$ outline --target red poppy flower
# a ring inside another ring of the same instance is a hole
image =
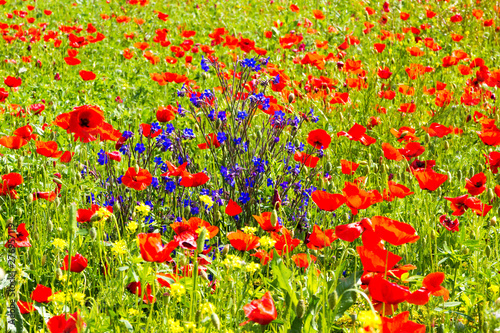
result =
[[[9,195],[11,199],[17,199],[19,198],[15,189],[15,188],[23,183],[23,178],[20,174],[16,173],[11,173],[4,175],[1,177],[3,182],[0,186],[0,196],[5,195]]]
[[[478,195],[482,193],[486,190],[486,186],[485,185],[487,180],[486,175],[482,172],[481,172],[470,178],[471,179],[466,178],[466,183],[465,188],[469,193],[469,194],[473,196]]]
[[[139,241],[139,245],[142,258],[146,261],[153,262],[159,262],[172,261],[172,258],[170,256],[171,252],[178,246],[178,241],[172,241],[165,245],[162,245],[161,234],[157,233],[141,233],[137,235]]]
[[[52,292],[51,288],[45,286],[40,284],[37,285],[37,286],[32,292],[30,296],[33,301],[40,303],[47,303],[49,302],[48,297],[52,296]]]
[[[219,231],[219,227],[210,225],[210,223],[201,219],[197,217],[191,217],[187,222],[184,220],[181,222],[176,222],[169,225],[174,231],[178,235],[184,232],[189,230],[196,233],[200,228],[206,228],[208,232],[208,238],[212,238],[216,236]]]
[[[296,254],[291,257],[291,258],[299,268],[303,268],[307,269],[309,266],[310,262],[316,262],[317,259],[316,256],[305,253],[299,253],[301,254]],[[310,261],[309,259],[310,257]]]
[[[337,237],[334,230],[332,229],[325,230],[324,233],[318,225],[314,225],[312,233],[307,236],[305,243],[308,248],[315,250],[324,248],[330,246],[331,243],[337,239]]]
[[[413,175],[417,178],[419,185],[421,189],[426,189],[430,191],[435,191],[440,186],[448,179],[448,175],[436,173],[433,169],[429,168],[420,168],[412,171]]]
[[[159,107],[156,113],[156,117],[159,122],[163,123],[171,121],[175,119],[175,114],[177,113],[173,106],[170,105],[166,107]]]
[[[49,201],[53,201],[56,199],[57,195],[54,191],[49,191],[51,192],[37,192],[33,194],[33,200],[42,199]]]
[[[361,262],[365,271],[383,273],[389,268],[393,267],[403,258],[387,250],[376,247],[362,246],[357,247],[357,251],[360,257]]]
[[[420,143],[416,142],[408,142],[405,147],[401,149],[399,149],[399,152],[408,160],[415,157],[419,156],[425,152],[425,147],[423,147]]]
[[[281,230],[282,226],[277,221],[275,226],[272,225],[271,218],[272,212],[264,212],[259,215],[252,215],[254,218],[258,223],[263,230],[269,232],[278,232]]]
[[[19,149],[28,143],[26,140],[18,136],[5,136],[0,138],[0,145],[10,149]]]
[[[377,274],[370,282],[368,289],[373,302],[375,307],[378,311],[383,312],[383,315],[391,315],[397,308],[399,303],[403,303],[410,294],[410,293],[407,287],[403,287],[396,284],[388,281]]]
[[[179,184],[180,186],[189,187],[197,187],[203,185],[209,181],[210,180],[209,176],[204,173],[205,172],[200,172],[195,174],[191,174],[187,171],[183,171],[181,175],[182,175],[182,178]]]
[[[138,191],[141,191],[147,188],[152,182],[152,176],[148,170],[139,168],[139,170],[137,173],[134,167],[130,167],[122,178],[122,183],[127,187],[132,188]]]
[[[155,303],[156,299],[152,294],[152,289],[149,283],[146,285],[146,289],[143,295],[142,291],[141,282],[132,282],[127,285],[126,289],[131,293],[140,296],[142,295],[144,304],[150,304]]]
[[[273,257],[273,252],[271,252],[269,253],[264,250],[256,250],[256,252],[255,253],[250,255],[251,256],[256,257],[260,259],[261,265],[267,265],[269,262]]]
[[[68,64],[66,65],[74,66],[79,65],[81,62],[81,60],[75,57],[66,57],[62,59]]]
[[[9,96],[9,92],[4,89],[5,88],[0,88],[0,103],[4,103],[8,97]]]
[[[78,209],[77,212],[77,222],[81,223],[85,223],[90,221],[92,217],[97,211],[100,207],[98,205],[94,205],[94,204],[88,209]]]
[[[393,201],[395,197],[399,198],[403,198],[409,195],[414,194],[414,192],[410,191],[410,189],[401,184],[398,184],[393,181],[388,181],[388,189],[384,189],[384,193],[383,194],[384,200],[389,201],[387,202]]]
[[[158,131],[151,132],[151,126],[152,125],[143,123],[144,124],[140,124],[140,128],[143,136],[149,138],[154,138],[161,134],[162,133],[162,129],[156,130]]]
[[[381,216],[375,216],[370,219],[374,233],[383,240],[395,246],[397,246],[409,243],[415,243],[420,237],[416,234],[416,230],[409,224],[393,220],[389,218]]]
[[[217,135],[214,133],[209,133],[205,138],[206,142],[198,144],[198,148],[203,150],[212,147],[218,148],[221,145],[217,138]]]
[[[26,229],[25,223],[21,223],[17,228],[17,232],[11,229],[11,227],[8,228],[9,240],[6,242],[5,247],[13,247],[17,248],[26,247],[31,247],[31,245],[28,238],[29,234],[27,230]]]
[[[311,195],[312,199],[319,209],[327,211],[334,211],[346,202],[346,198],[340,194],[332,194],[324,191],[316,190]]]
[[[279,255],[290,253],[294,248],[298,246],[301,242],[299,239],[292,238],[290,231],[283,227],[280,231],[281,234],[274,232],[271,233],[271,237],[276,241],[274,249],[275,248],[276,249]]]
[[[355,123],[348,132],[341,131],[337,133],[337,136],[344,136],[348,138],[353,141],[358,141],[362,143],[363,145],[368,146],[376,142],[376,139],[365,134],[367,129],[363,126],[359,124]]]
[[[170,162],[168,161],[164,162],[166,163],[169,171],[160,175],[163,177],[165,176],[170,177],[172,177],[181,176],[182,174],[185,170],[187,166],[187,162],[183,163],[181,166],[177,167]]]
[[[331,137],[325,130],[321,129],[317,129],[309,132],[307,140],[308,143],[317,149],[327,149],[329,146],[331,142]]]
[[[441,138],[449,134],[453,133],[453,128],[452,126],[448,127],[445,126],[437,123],[432,123],[429,127],[429,128],[422,126],[423,129],[432,137],[437,137]]]
[[[36,134],[33,134],[33,130],[32,126],[28,124],[19,128],[18,128],[13,132],[14,136],[17,136],[22,138],[27,141],[34,140],[36,140],[37,136]]]
[[[294,160],[303,164],[307,167],[315,168],[319,160],[319,157],[314,156],[304,153],[300,152],[296,152],[294,155]]]
[[[178,245],[180,247],[184,249],[193,250],[197,249],[197,243],[198,235],[195,231],[187,230],[183,232],[174,236],[174,240]]]
[[[248,304],[244,305],[243,309],[248,320],[240,324],[241,327],[251,321],[252,321],[261,325],[266,325],[274,321],[277,317],[277,312],[275,307],[274,302],[269,292],[266,292],[261,299],[252,301]]]
[[[365,209],[376,203],[384,201],[382,195],[376,190],[366,191],[358,188],[356,184],[348,182],[345,182],[345,186],[343,190],[342,190],[346,199],[346,205],[350,208],[353,215],[357,214],[359,209]]]
[[[465,205],[477,214],[477,215],[482,216],[486,216],[489,211],[490,211],[492,207],[491,205],[483,204],[480,199],[474,197],[470,197],[465,200]]]
[[[32,303],[20,300],[16,303],[19,308],[21,314],[27,314],[32,312],[36,310],[35,309]]]
[[[100,134],[98,130],[104,123],[104,117],[103,112],[99,107],[90,105],[82,105],[84,106],[75,107],[72,112],[60,114],[56,118],[53,123],[53,124],[62,128],[68,131],[68,133],[75,133],[75,141],[79,139],[83,142],[88,142],[98,139],[94,136]]]
[[[37,141],[36,144],[36,152],[41,155],[48,157],[55,158],[59,158],[63,153],[62,151],[58,151],[58,144],[54,141],[42,142],[44,141]]]
[[[448,230],[454,232],[458,232],[459,230],[459,223],[458,219],[453,220],[453,221],[450,219],[445,215],[441,215],[439,221],[440,219],[440,223]]]
[[[96,78],[96,74],[95,74],[91,71],[80,70],[79,73],[80,77],[85,81],[89,81],[97,79]]]
[[[8,86],[9,87],[14,88],[18,87],[22,84],[22,80],[20,78],[16,78],[11,76],[7,76],[4,80],[4,84]]]
[[[178,275],[170,273],[164,274],[166,273],[157,273],[157,281],[163,286],[169,288],[171,283],[176,283],[183,277]]]
[[[407,298],[407,302],[412,304],[419,305],[424,305],[428,303],[430,295],[437,296],[443,296],[445,301],[449,299],[449,291],[445,288],[440,285],[444,280],[446,274],[439,272],[429,274],[425,277],[422,283],[422,288],[421,288],[414,292]]]
[[[82,332],[86,326],[82,318],[78,314],[78,312],[71,314],[63,314],[53,317],[47,321],[47,327],[51,333],[75,333]]]
[[[468,198],[468,194],[467,194],[454,198],[449,197],[445,197],[443,198],[451,202],[451,208],[453,211],[452,215],[455,216],[459,216],[463,215],[468,208],[465,203],[467,198]]]
[[[71,256],[70,271],[73,272],[79,273],[82,272],[87,266],[88,260],[80,254],[76,252],[75,256]],[[64,259],[63,266],[60,268],[63,270],[68,270],[68,263],[69,255],[66,255]]]
[[[379,53],[383,52],[386,46],[385,44],[378,43],[374,43],[374,48],[377,53]],[[381,70],[379,70],[378,75],[383,79],[387,79],[393,73],[388,74],[389,76],[385,75],[387,74],[382,74],[382,76],[381,75]],[[386,77],[382,77],[383,76],[388,76]]]
[[[500,152],[494,151],[493,151],[488,154],[490,155],[484,155],[486,158],[486,164],[491,170],[493,174],[497,174],[498,173],[498,169],[500,166]]]
[[[360,165],[356,163],[342,159],[340,161],[342,170],[340,171],[344,174],[349,175],[353,175],[359,166]]]
[[[394,148],[391,144],[387,143],[383,143],[382,146],[383,152],[385,157],[390,160],[401,161],[403,158],[403,156],[398,149]]]
[[[260,238],[251,234],[247,234],[239,230],[237,231],[228,233],[227,236],[231,244],[236,250],[244,252],[245,251],[249,251],[256,248],[261,245],[259,243]]]
[[[405,311],[391,318],[382,317],[382,333],[401,333],[405,332],[420,333],[426,333],[426,326],[422,324],[418,324],[414,322],[408,320],[409,316],[409,312]]]

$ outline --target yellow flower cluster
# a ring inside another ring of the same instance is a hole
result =
[[[201,309],[201,315],[203,318],[208,315],[211,315],[216,310],[215,306],[211,303],[209,302],[205,302],[207,303],[202,304]]]
[[[58,249],[62,251],[63,250],[67,247],[68,244],[67,243],[65,240],[59,238],[55,238],[52,242],[52,245]]]
[[[222,264],[228,267],[229,268],[241,268],[245,262],[241,260],[238,256],[234,255],[227,255],[225,259],[223,260]]]
[[[200,201],[201,201],[209,208],[211,208],[213,206],[214,202],[210,196],[206,195],[203,195],[199,196]]]
[[[375,313],[371,311],[362,311],[358,314],[357,318],[362,328],[359,329],[358,332],[367,332],[366,328],[372,329],[371,330],[371,332],[377,332],[380,328],[381,330],[382,322],[380,316],[379,316]]]
[[[261,246],[261,247],[266,248],[271,248],[275,246],[276,241],[267,235],[260,238],[259,242]]]
[[[138,227],[138,223],[134,221],[130,221],[127,225],[126,227],[129,232],[134,233],[136,231]]]
[[[257,232],[258,229],[254,227],[252,227],[246,226],[242,228],[242,231],[247,234],[252,234],[252,235],[256,232]]]
[[[141,218],[148,216],[151,210],[150,206],[147,205],[141,202],[139,206],[138,204],[135,208],[135,213]]]
[[[101,222],[105,221],[113,214],[110,211],[103,207],[100,207],[98,211],[96,213],[99,218]]]
[[[127,253],[127,245],[125,241],[126,240],[121,240],[114,243],[111,249],[113,252],[119,255],[122,255]]]
[[[178,283],[175,283],[170,285],[170,292],[173,298],[179,298],[183,296],[186,292],[185,288],[182,284]]]
[[[261,264],[255,263],[250,263],[246,265],[244,269],[245,269],[245,271],[249,273],[253,273],[257,271],[259,269],[260,265]]]

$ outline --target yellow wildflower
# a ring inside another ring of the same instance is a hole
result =
[[[210,196],[206,195],[203,195],[199,196],[200,201],[201,201],[209,208],[211,208],[213,206],[214,202]]]
[[[67,242],[64,240],[59,238],[55,238],[52,242],[52,245],[58,249],[62,251],[63,250],[67,247]]]

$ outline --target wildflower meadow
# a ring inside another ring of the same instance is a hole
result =
[[[500,2],[487,0],[384,1],[366,0],[178,0],[0,0],[0,223],[4,247],[0,254],[1,332],[71,333],[90,332],[242,333],[247,332],[346,332],[359,333],[500,332],[500,265],[499,260],[500,168],[500,113],[496,95],[500,86]]]

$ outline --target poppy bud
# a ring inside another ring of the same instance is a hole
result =
[[[495,306],[498,308],[500,308],[500,297],[496,299],[495,302]]]
[[[487,257],[489,258],[491,254],[491,247],[488,245],[487,247],[486,245],[485,252],[486,257]]]
[[[367,174],[370,174],[371,172],[371,170],[370,165],[367,165]]]
[[[230,247],[230,245],[228,244],[224,246],[221,252],[222,257],[223,256],[226,256],[229,251]]]
[[[431,139],[430,135],[427,133],[426,134],[424,139],[426,143],[429,143]]]
[[[326,181],[324,177],[321,177],[320,182],[320,188],[322,189],[326,189],[327,185]]]
[[[53,180],[52,181],[57,184],[60,184],[61,186],[62,182],[61,179],[57,178],[53,178]]]
[[[325,167],[325,171],[330,174],[332,172],[333,168],[333,166],[331,162],[327,162]]]
[[[478,168],[479,170],[479,172],[484,172],[485,167],[484,166],[483,164],[479,164]]]
[[[301,318],[304,316],[306,309],[306,304],[305,300],[301,299],[298,302],[296,309],[296,314],[297,318]]]
[[[138,174],[140,172],[140,168],[138,164],[136,164],[134,168],[135,169],[135,173]]]
[[[374,164],[373,167],[373,171],[374,173],[378,173],[379,169],[378,165],[376,164]]]
[[[60,280],[62,278],[63,274],[63,273],[61,269],[62,268],[57,268],[55,274],[57,279]]]
[[[474,175],[474,168],[472,165],[469,170],[469,178],[473,177]]]
[[[56,207],[59,207],[61,203],[59,196],[58,198],[57,196],[55,200],[54,200]]]
[[[118,200],[116,200],[113,205],[113,213],[117,213],[120,212],[121,208],[120,204]]]
[[[199,233],[197,241],[197,250],[200,252],[202,252],[204,247],[204,243],[207,235],[207,230],[204,226],[202,230],[200,233]]]
[[[195,314],[195,320],[194,318],[195,323],[199,323],[201,318],[201,309],[198,309]]]
[[[221,214],[221,212],[217,209],[215,210],[214,211],[215,219],[218,221],[220,221],[222,217]]]
[[[96,222],[100,220],[100,218],[98,214],[96,213],[92,215],[90,221],[91,222]]]
[[[41,261],[41,265],[44,266],[46,262],[47,258],[46,255],[43,255]]]
[[[433,229],[432,229],[431,233],[431,237],[434,241],[437,237],[437,232]]]
[[[328,295],[328,303],[330,310],[334,310],[337,304],[338,300],[338,295],[335,289],[333,292]]]
[[[463,253],[461,254],[468,255],[470,253],[470,249],[469,248],[464,246],[461,251]]]
[[[455,324],[455,331],[458,332],[464,332],[466,328],[464,324],[462,322],[458,321],[456,321]]]
[[[492,228],[493,227],[496,226],[496,222],[497,222],[496,216],[494,216],[490,219],[489,224]]]
[[[448,176],[448,177],[447,181],[451,183],[452,177],[451,173],[449,170],[447,174]]]
[[[200,272],[199,276],[206,281],[210,280],[209,279],[207,274],[206,271],[202,270],[200,270]]]
[[[220,326],[221,327],[219,318],[215,312],[212,312],[211,317],[210,315],[211,321],[216,330],[220,330]]]
[[[493,200],[495,196],[494,192],[492,188],[489,188],[487,192],[487,197],[489,201]]]
[[[339,113],[339,118],[341,123],[344,119],[343,114],[341,113]]]
[[[368,162],[366,161],[360,161],[359,164],[362,165],[368,165]]]
[[[27,197],[27,199],[28,203],[32,203],[33,201],[33,194],[31,193],[29,193]]]
[[[54,226],[51,220],[49,219],[47,223],[47,228],[49,232],[52,232],[54,228]]]
[[[406,130],[402,132],[400,138],[400,139],[406,137],[409,133],[410,132]]]
[[[272,206],[276,209],[280,208],[282,201],[279,194],[278,190],[274,190],[274,194],[272,200]]]
[[[460,181],[462,181],[462,175],[463,177],[462,173],[462,172],[463,171],[459,170],[457,172],[457,179]]]
[[[23,157],[21,156],[19,156],[17,161],[17,165],[18,169],[22,169],[23,163]]]
[[[274,226],[272,227],[277,226],[278,222],[278,215],[276,210],[275,208],[272,212],[270,220],[271,220],[271,225]]]
[[[21,208],[18,208],[17,213],[18,216],[20,217],[22,215],[23,211]]]
[[[293,103],[294,99],[295,99],[295,95],[292,93],[291,92],[288,96],[288,101],[290,104]]]
[[[89,234],[92,240],[95,240],[97,236],[97,232],[95,227],[93,227],[89,230]]]
[[[448,141],[445,141],[444,144],[444,150],[448,150],[450,147],[450,145]]]

